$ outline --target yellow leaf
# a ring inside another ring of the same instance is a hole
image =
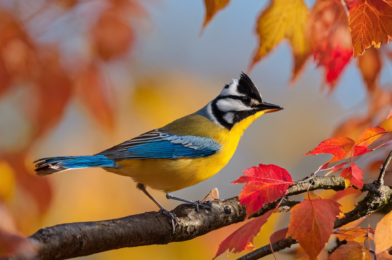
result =
[[[259,45],[249,69],[251,69],[255,63],[259,61],[271,51],[284,39],[288,39],[292,47],[294,59],[294,64],[292,80],[293,81],[302,68],[310,53],[310,47],[305,35],[305,27],[308,17],[308,9],[303,0],[273,0],[265,11],[258,17],[256,32],[259,38]]]
[[[0,162],[0,199],[5,201],[9,201],[13,197],[15,189],[15,176],[13,171],[9,164],[3,161],[4,162]]]
[[[227,6],[230,1],[231,0],[204,0],[206,12],[205,19],[200,33],[201,35],[203,31],[206,26],[216,14],[219,11]]]

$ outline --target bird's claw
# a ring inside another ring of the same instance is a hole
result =
[[[212,207],[212,203],[208,200],[207,200],[203,202],[202,202],[198,200],[196,201],[192,201],[191,205],[194,205],[197,213],[198,212],[200,211],[200,207],[202,209],[211,209]]]
[[[160,213],[161,213],[169,217],[171,221],[173,229],[173,235],[175,232],[176,227],[179,223],[178,219],[175,214],[169,211],[164,209],[160,209],[159,212]]]

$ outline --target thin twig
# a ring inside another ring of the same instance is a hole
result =
[[[381,166],[380,174],[377,180],[377,181],[381,186],[384,185],[384,177],[389,164],[392,158],[392,151],[391,151],[388,156],[386,160],[384,162],[382,168]]]

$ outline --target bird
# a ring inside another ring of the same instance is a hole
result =
[[[151,196],[146,187],[166,192],[167,199],[173,199],[193,204],[198,212],[200,208],[208,209],[212,206],[210,202],[190,201],[173,196],[170,193],[199,183],[211,177],[220,171],[231,159],[245,130],[251,123],[264,114],[284,110],[280,106],[265,102],[259,92],[256,86],[248,76],[243,71],[238,79],[233,79],[230,84],[226,84],[218,96],[201,109],[196,112],[176,120],[164,126],[145,133],[94,155],[82,156],[62,156],[43,158],[35,161],[35,171],[38,176],[44,176],[63,171],[95,167],[100,167],[109,172],[130,177],[137,183],[137,188],[143,192],[159,207],[161,212],[171,219],[174,229],[178,221],[176,216],[162,207],[160,203]]]

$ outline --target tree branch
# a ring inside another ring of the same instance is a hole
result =
[[[360,218],[368,215],[382,208],[386,205],[392,202],[392,189],[387,186],[382,186],[377,182],[371,184],[367,184],[363,187],[362,191],[367,191],[369,192],[365,199],[360,202],[352,211],[345,213],[345,218],[341,218],[336,220],[334,224],[335,229],[347,224]],[[236,260],[254,260],[259,259],[272,253],[270,244],[269,244],[255,250],[250,253],[239,258]],[[295,239],[289,237],[272,244],[273,251],[275,252],[291,247],[291,245],[298,243]]]
[[[64,259],[88,255],[119,248],[158,244],[164,244],[189,240],[226,226],[243,221],[246,217],[246,209],[244,205],[239,205],[238,196],[230,199],[213,201],[212,210],[195,212],[194,207],[184,204],[178,206],[172,212],[177,215],[179,222],[174,235],[168,217],[158,212],[149,212],[117,219],[92,222],[85,222],[65,224],[43,228],[28,238],[36,246],[38,254],[37,259]],[[345,189],[344,178],[332,176],[328,177],[315,177],[312,184],[303,180],[288,188],[288,196],[304,193],[308,190],[326,189],[341,190]],[[264,205],[264,207],[249,217],[258,217],[276,207],[280,199]],[[298,203],[297,201],[284,200],[278,210],[286,211]],[[390,190],[381,194],[375,184],[366,184],[361,191],[379,191],[378,196],[387,193],[390,199]],[[276,242],[273,249],[277,251],[283,249],[285,242],[288,247],[294,240]],[[378,209],[380,204],[374,204],[370,209]],[[362,214],[358,214],[352,217],[357,217]]]

